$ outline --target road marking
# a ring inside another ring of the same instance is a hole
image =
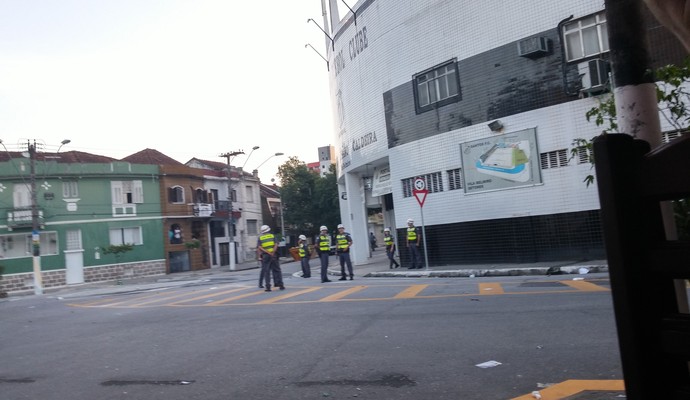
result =
[[[583,280],[574,281],[572,280],[570,281],[561,281],[561,283],[581,291],[609,291],[609,289],[603,287]]]
[[[217,290],[213,289],[178,292],[167,291],[144,295],[139,297],[129,296],[125,299],[121,297],[112,297],[90,302],[67,304],[76,307],[105,308],[109,307],[118,308],[157,307],[189,307],[231,305],[237,305],[244,306],[262,304],[295,304],[361,301],[380,301],[404,299],[420,299],[470,297],[480,295],[525,295],[600,292],[611,292],[608,288],[586,281],[560,280],[563,290],[511,291],[506,291],[504,287],[505,282],[477,283],[479,293],[473,291],[469,293],[465,291],[458,293],[453,289],[455,285],[444,284],[425,284],[413,285],[405,284],[363,285],[339,287],[337,293],[318,299],[310,299],[300,300],[298,296],[324,289],[328,291],[337,287],[311,286],[291,286],[290,291],[279,295],[271,294],[256,302],[242,302],[230,304],[234,301],[266,293],[248,286],[228,285],[220,289],[233,288],[228,290]],[[349,297],[354,294],[370,289],[391,288],[403,288],[392,297],[388,296],[384,297]],[[451,292],[422,294],[429,287],[442,288]],[[252,291],[246,293],[224,298],[220,297],[243,291]],[[206,299],[211,299],[206,303],[201,303]]]
[[[498,295],[505,294],[505,292],[501,284],[499,283],[479,283],[479,294],[482,295]]]
[[[625,394],[624,380],[568,380],[561,383],[556,384],[539,391],[542,400],[564,400],[573,395],[586,391],[621,391],[624,396]],[[511,399],[512,400],[533,400],[536,398],[531,394],[527,394],[522,396]]]
[[[329,302],[336,301],[340,300],[349,295],[363,290],[369,286],[359,285],[361,286],[356,286],[339,292],[335,294],[328,296],[317,301],[321,302]]]
[[[209,298],[217,297],[220,295],[235,293],[240,291],[244,291],[248,289],[248,287],[242,287],[238,288],[216,292],[212,292],[208,294],[200,296],[192,297],[193,298],[186,299],[168,304],[168,305],[173,306],[182,305],[180,304],[192,302]]]
[[[243,299],[244,298],[259,295],[265,293],[263,290],[256,290],[258,291],[243,294],[243,295],[234,296],[232,297],[203,304],[203,306],[215,306],[225,304],[235,300]]]
[[[288,293],[275,297],[270,298],[256,303],[254,304],[271,304],[282,300],[308,293],[323,289],[320,287],[313,287],[302,290],[290,293]]]
[[[412,285],[407,288],[396,295],[394,298],[397,299],[413,298],[415,297],[421,292],[429,286],[428,284],[422,284],[420,285]]]

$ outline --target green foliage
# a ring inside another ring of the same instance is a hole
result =
[[[336,226],[340,219],[338,192],[334,168],[323,178],[316,172],[307,168],[306,164],[295,157],[290,157],[290,159],[278,168],[278,175],[282,184],[280,189],[281,201],[284,205],[283,216],[286,227],[290,227],[294,234],[316,235],[319,225]]]
[[[110,245],[107,247],[101,247],[102,251],[105,255],[109,254],[113,254],[117,258],[121,257],[121,255],[134,249],[134,245],[128,243],[120,245]]]
[[[690,103],[690,93],[684,83],[690,82],[690,59],[686,59],[682,65],[668,65],[657,69],[656,76],[658,81],[656,89],[657,99],[661,109],[667,111],[661,113],[664,117],[678,132],[687,129],[690,124],[690,115],[687,111],[687,104]]]
[[[201,244],[200,240],[196,239],[192,239],[191,241],[183,243],[185,244],[186,248],[191,249],[195,249],[200,247],[201,245]]]

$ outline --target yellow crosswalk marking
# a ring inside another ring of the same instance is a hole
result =
[[[624,380],[568,380],[538,391],[542,400],[561,400],[569,398],[574,395],[586,391],[609,391],[616,392],[620,391],[624,395]],[[535,397],[531,394],[527,394],[522,396],[511,399],[513,400],[534,400]]]
[[[421,292],[429,286],[428,284],[423,284],[419,285],[412,285],[407,288],[399,293],[395,296],[393,297],[396,299],[413,298],[415,297]]]
[[[572,281],[559,281],[563,284],[571,287],[578,290],[585,291],[610,291],[607,288],[582,280],[575,281],[571,280]]]
[[[325,302],[336,301],[341,299],[349,295],[363,290],[369,286],[356,286],[345,290],[343,290],[337,293],[323,298],[318,301],[320,302]]]
[[[278,302],[282,300],[308,293],[323,289],[320,287],[314,287],[290,293],[288,293],[268,299],[254,303],[257,304],[270,304]]]
[[[217,297],[220,295],[235,293],[240,291],[244,291],[248,289],[247,287],[242,287],[238,288],[232,289],[231,290],[211,292],[211,293],[186,299],[176,302],[168,304],[172,306],[179,305],[184,303],[188,303],[209,298]]]
[[[265,292],[262,290],[258,290],[252,292],[227,298],[220,300],[215,301],[213,302],[205,303],[204,306],[215,306],[224,304],[229,303],[236,300],[242,299],[248,297],[264,294]]]
[[[505,292],[501,284],[499,283],[479,283],[479,294],[482,295],[494,295],[505,294]]]

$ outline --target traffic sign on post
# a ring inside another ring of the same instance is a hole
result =
[[[414,185],[413,194],[416,198],[421,207],[423,207],[428,191],[426,188],[426,183],[424,179],[417,177],[414,181]]]
[[[416,198],[421,207],[423,207],[427,194],[428,194],[428,190],[424,189],[422,190],[413,190],[413,194]]]

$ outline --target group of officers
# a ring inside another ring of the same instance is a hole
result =
[[[274,286],[281,290],[285,289],[277,256],[278,244],[268,225],[262,225],[257,245],[257,254],[261,262],[261,271],[259,281],[259,287],[271,292],[271,274],[273,278]],[[346,232],[343,224],[338,224],[338,232],[335,237],[335,250],[340,262],[341,270],[341,276],[339,280],[347,280],[349,275],[349,281],[354,279],[352,263],[350,257],[350,249],[353,244],[352,236]],[[328,266],[331,249],[331,237],[326,226],[320,226],[320,233],[313,248],[321,261],[321,283],[332,282],[328,277]],[[411,257],[411,266],[407,269],[423,269],[419,247],[421,236],[412,219],[407,219],[406,243]],[[299,235],[297,247],[300,258],[303,278],[311,278],[311,272],[309,261],[311,255],[306,235]],[[390,269],[401,267],[395,259],[396,244],[390,230],[388,227],[384,231],[384,241]]]

